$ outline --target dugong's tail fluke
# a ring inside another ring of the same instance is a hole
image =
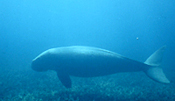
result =
[[[150,78],[156,81],[163,83],[170,83],[170,81],[168,80],[163,72],[163,71],[160,65],[162,60],[163,54],[166,47],[167,46],[164,46],[162,47],[152,54],[144,63],[148,65],[150,65],[150,67],[146,68],[144,71]]]

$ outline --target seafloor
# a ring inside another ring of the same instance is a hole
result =
[[[13,68],[9,68],[3,69],[6,67],[1,67],[0,74],[0,101],[66,101],[115,101],[120,100],[125,101],[137,101],[135,100],[142,101],[175,101],[175,83],[173,80],[175,72],[171,71],[165,71],[168,78],[173,82],[170,84],[163,84],[155,82],[147,77],[144,72],[130,73],[121,73],[108,76],[91,78],[85,78],[71,77],[72,81],[72,89],[66,89],[61,83],[57,77],[55,72],[51,71],[40,73],[32,71],[29,67],[26,69],[21,69],[24,67],[18,67],[18,69]]]

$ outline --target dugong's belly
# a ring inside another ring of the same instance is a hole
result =
[[[58,60],[56,68],[57,68],[57,70],[61,69],[61,70],[65,71],[70,75],[82,77],[89,77],[100,76],[117,73],[120,72],[132,72],[141,71],[142,69],[141,67],[145,64],[129,59],[122,56],[116,53],[109,51],[97,48],[87,47],[78,47],[73,46],[75,47],[71,47],[63,49],[60,51],[59,49],[59,55],[57,55],[57,60]]]

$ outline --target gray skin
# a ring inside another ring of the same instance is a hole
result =
[[[110,51],[98,48],[93,47],[77,46],[69,46],[71,47],[66,47],[54,48],[47,50],[35,58],[32,62],[32,69],[39,72],[50,70],[53,70],[57,72],[57,75],[60,80],[65,87],[70,88],[72,84],[71,85],[71,81],[70,76],[85,77],[92,77],[103,76],[117,73],[122,72],[135,72],[148,70],[151,66],[134,60],[129,59],[118,54]],[[161,78],[156,75],[155,80]],[[153,74],[153,77],[155,73],[154,73],[150,75],[152,76]]]

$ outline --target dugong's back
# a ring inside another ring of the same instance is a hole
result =
[[[102,76],[119,72],[125,72],[130,71],[128,72],[136,71],[140,71],[142,70],[140,66],[145,64],[132,60],[128,59],[116,53],[106,50],[98,48],[81,46],[74,46],[70,47],[54,48],[47,51],[56,58],[58,59],[52,59],[57,61],[54,69],[65,71],[70,75],[84,77]],[[137,63],[137,67],[136,65]]]

